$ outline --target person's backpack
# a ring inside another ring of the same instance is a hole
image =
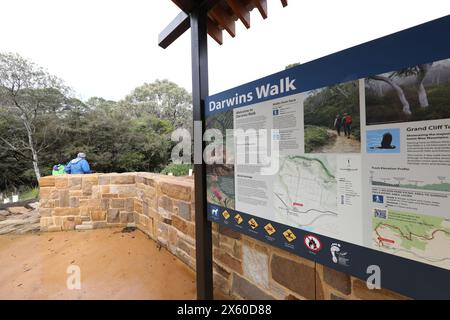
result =
[[[59,164],[54,166],[52,171],[52,175],[60,175],[65,173],[65,166],[61,164]]]
[[[352,116],[351,115],[347,115],[345,119],[345,123],[348,124],[352,124]]]

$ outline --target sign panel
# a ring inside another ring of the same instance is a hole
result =
[[[447,40],[450,30],[450,15],[442,18],[272,75],[209,97],[205,102],[206,128],[223,134],[222,142],[217,137],[207,150],[216,162],[207,165],[207,186],[208,218],[252,237],[365,280],[371,275],[379,273],[381,286],[415,298],[450,298],[450,44]]]

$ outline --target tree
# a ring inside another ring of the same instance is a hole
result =
[[[175,128],[184,127],[190,129],[192,126],[192,100],[191,96],[185,89],[180,87],[176,84],[167,80],[157,80],[150,84],[146,83],[142,86],[138,87],[121,102],[127,110],[132,110],[135,116],[141,116],[145,114],[155,116],[170,121]]]
[[[394,81],[394,77],[405,78],[411,76],[415,76],[415,81],[417,92],[419,104],[421,108],[425,108],[429,106],[428,97],[423,83],[426,76],[431,68],[432,63],[425,64],[420,64],[416,66],[402,69],[396,72],[392,72],[389,76],[379,75],[370,77],[370,79],[381,81],[385,82],[392,87],[395,91],[402,105],[403,112],[407,115],[411,115],[411,111],[410,104],[406,96],[402,87]]]
[[[400,77],[416,76],[416,85],[419,103],[420,107],[425,108],[429,106],[427,94],[423,83],[426,76],[431,68],[432,63],[425,64],[420,64],[414,67],[406,68],[399,71],[394,74]]]
[[[3,149],[7,149],[31,161],[36,179],[39,179],[41,175],[39,165],[39,154],[47,148],[51,142],[46,133],[47,129],[51,128],[53,124],[46,119],[46,121],[41,121],[51,113],[55,114],[64,104],[65,97],[64,93],[68,91],[61,80],[45,71],[33,63],[23,58],[17,54],[5,53],[7,54],[0,53],[0,106],[2,110],[2,116],[7,115],[21,124],[24,130],[23,134],[18,131],[6,137],[1,137],[0,142]]]
[[[397,84],[393,81],[391,77],[379,75],[377,76],[373,76],[369,78],[371,79],[381,81],[382,81],[390,85],[395,91],[402,105],[403,112],[408,115],[412,114],[411,113],[410,105],[401,86]]]
[[[285,65],[285,70],[292,68],[301,64],[300,62],[295,62],[297,63],[288,64],[286,67]]]

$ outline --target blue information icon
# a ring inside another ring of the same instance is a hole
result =
[[[377,195],[373,194],[372,197],[372,201],[375,203],[384,203],[384,196],[382,195]]]

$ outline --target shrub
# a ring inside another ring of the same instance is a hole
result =
[[[305,126],[305,150],[307,153],[312,151],[321,146],[327,144],[329,138],[327,132],[326,128],[315,126],[307,126],[309,125]]]
[[[166,175],[171,172],[174,176],[184,176],[188,175],[189,171],[189,169],[191,169],[194,167],[190,164],[176,164],[172,163],[168,165],[161,171],[161,174],[166,174]]]

